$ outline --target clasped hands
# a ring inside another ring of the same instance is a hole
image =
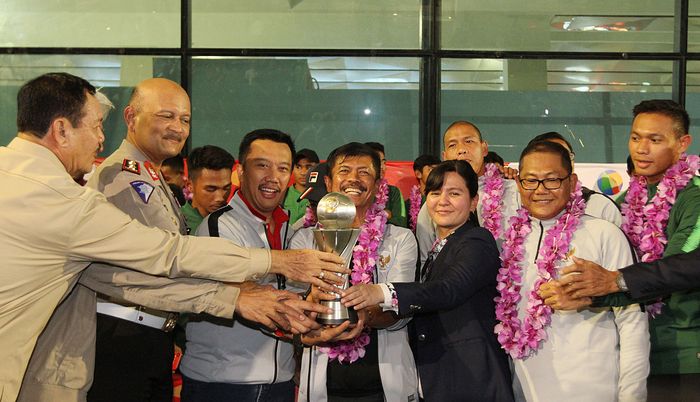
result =
[[[342,264],[330,266],[328,262],[338,262],[327,259],[318,265],[314,264],[306,265],[297,264],[295,279],[302,280],[311,284],[311,291],[305,300],[299,295],[289,291],[276,289],[268,285],[261,285],[254,282],[247,282],[230,284],[239,288],[240,292],[236,307],[236,312],[241,318],[259,323],[273,331],[279,336],[291,337],[295,335],[301,335],[302,342],[310,345],[355,338],[364,327],[366,313],[358,310],[359,321],[356,325],[346,322],[337,326],[322,326],[316,322],[316,316],[320,313],[330,313],[331,310],[315,302],[321,300],[334,300],[341,291],[337,286],[343,282],[343,277],[336,274],[350,273]],[[326,253],[318,254],[326,258]]]
[[[546,304],[557,310],[575,310],[589,306],[592,302],[592,297],[601,296],[619,291],[616,282],[617,272],[608,270],[590,261],[572,256],[574,264],[562,268],[560,279],[549,281],[541,286],[538,293]]]

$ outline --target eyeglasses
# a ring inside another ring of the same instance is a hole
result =
[[[518,179],[522,187],[527,190],[535,190],[542,184],[546,190],[555,190],[560,188],[563,181],[569,178],[570,174],[563,178],[548,178],[540,180],[536,179]]]

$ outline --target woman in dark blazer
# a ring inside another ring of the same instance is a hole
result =
[[[409,332],[420,379],[424,401],[513,401],[511,378],[506,354],[502,351],[494,333],[495,317],[496,276],[500,266],[499,253],[495,241],[489,232],[469,221],[470,213],[475,210],[477,203],[478,177],[469,164],[463,161],[446,161],[437,166],[430,174],[426,187],[426,205],[437,230],[438,238],[426,262],[419,272],[420,283],[393,283],[354,286],[343,293],[343,302],[358,309],[378,304],[385,310],[393,310],[401,316],[413,316]]]

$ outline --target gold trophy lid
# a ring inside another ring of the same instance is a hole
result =
[[[319,201],[316,212],[318,221],[324,229],[345,229],[350,228],[355,217],[356,213],[356,208],[353,201],[347,196],[338,192],[330,192]]]

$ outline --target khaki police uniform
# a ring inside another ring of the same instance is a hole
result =
[[[146,227],[117,209],[99,192],[77,185],[68,174],[58,158],[48,148],[17,137],[7,146],[0,149],[0,207],[4,211],[0,216],[0,252],[3,262],[0,274],[0,401],[15,401],[31,354],[34,363],[28,372],[23,390],[38,391],[38,396],[28,392],[25,400],[69,401],[84,398],[85,387],[89,387],[93,362],[90,350],[94,344],[95,296],[88,289],[68,295],[81,272],[93,261],[100,261],[157,275],[188,276],[235,282],[263,277],[270,270],[269,250],[241,248],[224,239],[184,237],[161,229]],[[212,282],[187,279],[212,286],[199,297],[190,294],[189,307],[193,310],[231,318],[237,290],[223,290]],[[47,328],[41,333],[59,303],[60,307]],[[40,333],[42,340],[32,356],[32,352]],[[124,287],[124,295],[133,293]]]

